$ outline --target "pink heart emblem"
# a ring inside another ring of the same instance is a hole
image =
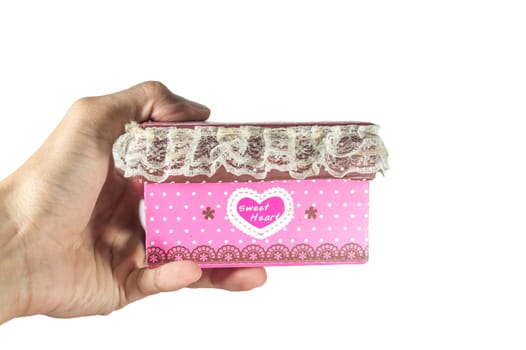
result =
[[[246,234],[254,238],[263,239],[268,237],[276,233],[286,227],[292,219],[294,214],[294,206],[292,198],[289,192],[282,188],[278,187],[270,188],[261,193],[246,187],[244,188],[239,188],[232,193],[228,200],[227,207],[227,215],[232,224],[237,228]]]
[[[283,200],[279,197],[271,197],[259,203],[251,198],[245,197],[239,200],[237,207],[238,214],[246,221],[250,224],[258,228],[262,228],[267,226],[278,220],[283,215],[285,208]]]

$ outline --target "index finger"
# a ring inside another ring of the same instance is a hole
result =
[[[116,139],[124,132],[124,127],[129,121],[143,122],[150,120],[166,122],[185,121],[202,121],[207,119],[211,111],[205,106],[172,93],[166,86],[159,82],[149,81],[134,86],[128,89],[115,93],[103,96],[82,98],[72,106],[67,116],[75,116],[66,121],[76,127],[80,128],[86,133],[98,140],[103,140],[108,148],[111,148]]]

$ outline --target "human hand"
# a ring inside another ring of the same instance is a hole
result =
[[[0,324],[14,317],[41,314],[57,317],[70,317],[97,314],[107,314],[143,297],[165,291],[172,291],[185,287],[213,287],[231,290],[246,290],[262,285],[267,277],[263,268],[223,269],[201,270],[194,261],[173,262],[153,269],[146,267],[142,228],[138,214],[138,206],[142,196],[141,185],[132,179],[125,179],[115,171],[111,154],[112,146],[128,121],[144,122],[149,119],[162,121],[205,120],[210,112],[208,108],[175,95],[160,83],[147,82],[118,93],[99,97],[83,98],[74,103],[62,121],[37,152],[16,172],[0,183]]]

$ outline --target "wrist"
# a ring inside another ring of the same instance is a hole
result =
[[[17,225],[10,214],[10,205],[12,198],[11,186],[8,185],[8,180],[0,181],[0,324],[1,324],[11,319],[24,314],[24,302],[27,298],[27,293],[25,293],[24,282],[26,280],[23,270],[22,246],[19,231]]]

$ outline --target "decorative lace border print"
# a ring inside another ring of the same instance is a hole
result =
[[[346,262],[353,263],[365,263],[368,259],[368,246],[363,247],[356,243],[349,243],[338,248],[335,244],[325,243],[315,247],[309,244],[302,243],[296,245],[290,249],[286,246],[281,244],[272,245],[266,249],[257,244],[252,244],[240,249],[233,245],[223,245],[216,251],[212,247],[204,245],[199,246],[191,250],[184,246],[180,245],[172,247],[166,251],[158,246],[149,246],[146,251],[148,265],[154,266],[173,261],[189,260],[193,260],[201,264],[222,264],[226,265],[233,264],[289,264],[326,263],[342,263]]]

